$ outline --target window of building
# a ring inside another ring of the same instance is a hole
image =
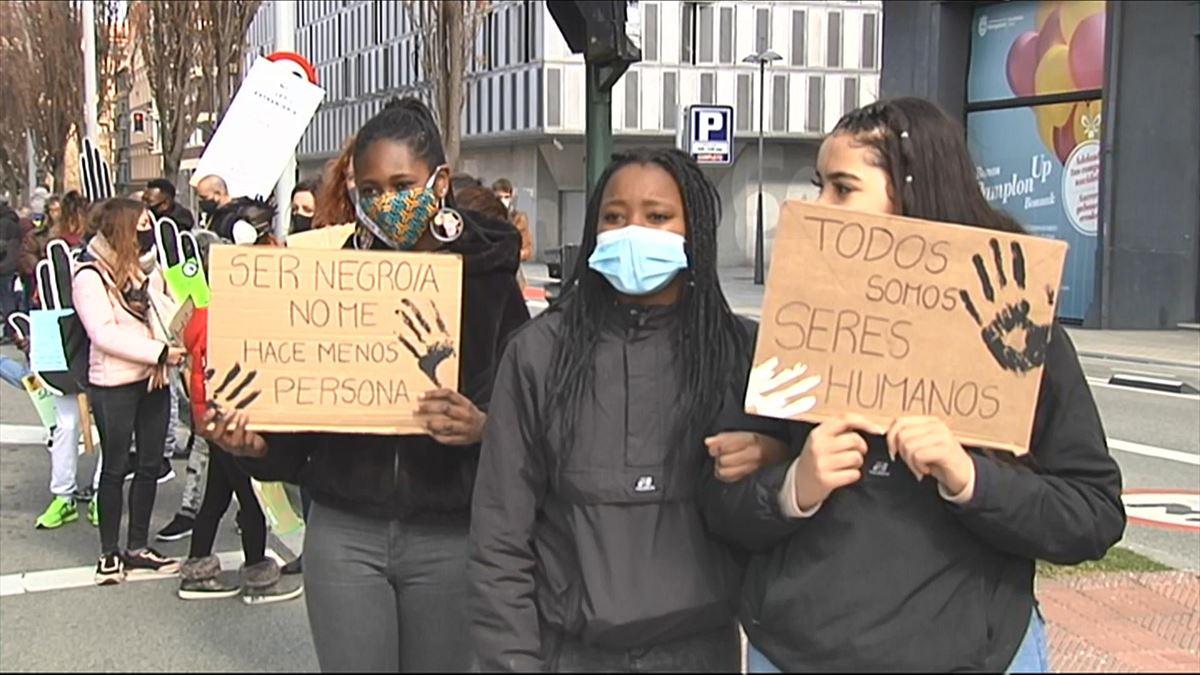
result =
[[[873,13],[864,14],[863,21],[862,54],[862,59],[861,64],[864,69],[873,69],[878,67],[877,60],[877,27],[878,15]]]
[[[524,61],[528,63],[533,61],[535,57],[535,39],[536,13],[531,5],[531,0],[524,0],[523,5],[524,45]]]
[[[794,66],[804,66],[806,62],[807,36],[807,16],[805,11],[792,11],[792,18],[791,63]]]
[[[625,79],[625,127],[631,129],[639,128],[640,124],[639,112],[640,110],[640,100],[639,73],[635,71],[626,72]]]
[[[702,73],[700,80],[700,95],[701,103],[710,104],[715,102],[715,75],[711,73]]]
[[[770,48],[771,44],[770,25],[770,9],[764,8],[756,9],[756,51],[760,53]]]
[[[719,22],[720,32],[720,62],[723,64],[733,64],[735,56],[734,8],[730,7],[722,7],[720,10],[720,18]]]
[[[694,48],[696,27],[695,14],[695,5],[691,2],[683,2],[681,6],[681,15],[680,64],[695,64],[695,52]]]
[[[807,131],[820,133],[824,131],[824,82],[822,76],[810,76],[808,80],[808,114],[806,124]]]
[[[747,73],[737,75],[737,86],[735,118],[736,131],[751,131],[752,105],[752,82],[751,75]]]
[[[858,88],[859,82],[857,77],[846,77],[843,83],[843,109],[846,113],[859,107],[859,95]]]
[[[786,75],[775,75],[773,79],[772,104],[772,118],[771,127],[772,131],[781,132],[787,131],[788,103],[788,79]]]
[[[655,61],[659,60],[658,47],[658,5],[646,3],[642,7],[642,44],[643,60],[648,61]]]
[[[552,127],[559,127],[562,125],[561,116],[561,71],[557,69],[547,69],[547,93],[546,97],[547,105],[547,126]]]
[[[709,5],[702,5],[697,8],[698,20],[698,28],[699,52],[698,59],[699,63],[714,63],[714,58],[713,40],[714,36],[714,15],[713,7]]]
[[[512,73],[508,75],[511,90],[510,103],[510,115],[509,119],[510,123],[509,128],[514,129],[521,128],[518,119],[519,98],[517,94],[519,90],[518,83],[518,73]]]
[[[830,67],[840,67],[842,63],[842,13],[832,12],[828,15],[827,58],[826,65]]]
[[[524,107],[524,123],[523,128],[527,129],[531,128],[531,123],[530,112],[535,106],[531,104],[531,100],[540,101],[540,98],[534,99],[531,95],[531,71],[527,70],[523,73],[524,81],[524,90],[525,94]]]
[[[678,113],[677,84],[677,74],[673,72],[665,72],[663,75],[663,87],[662,85],[663,99],[662,128],[665,130],[675,130]]]

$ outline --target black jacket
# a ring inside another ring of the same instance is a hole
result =
[[[368,517],[393,519],[452,518],[466,520],[480,446],[444,446],[427,436],[383,436],[321,433],[265,434],[269,452],[263,459],[240,460],[251,475],[264,480],[282,480],[307,486],[315,502]],[[464,288],[459,391],[485,411],[491,398],[495,364],[509,334],[528,320],[528,311],[515,280],[521,237],[510,224],[464,210],[465,233],[447,249],[464,257]]]
[[[844,670],[893,671],[1006,670],[1031,619],[1035,558],[1067,565],[1100,558],[1122,535],[1125,525],[1119,468],[1109,454],[1099,415],[1068,336],[1056,325],[1043,374],[1031,449],[1032,469],[1017,464],[1010,455],[969,450],[977,472],[972,500],[960,507],[942,499],[932,478],[918,484],[902,461],[890,462],[883,437],[868,437],[869,449],[860,482],[834,492],[811,518],[788,520],[780,512],[778,495],[790,462],[769,468],[730,486],[705,481],[705,514],[712,529],[759,553],[749,562],[739,615],[753,644],[784,671]],[[796,424],[792,448],[799,450],[812,427]]]
[[[190,230],[194,229],[195,225],[195,220],[190,210],[177,202],[175,202],[167,215],[173,220],[181,231]]]
[[[22,243],[23,233],[17,213],[6,205],[0,207],[0,277],[9,277],[19,272],[19,263],[22,250]],[[11,283],[11,278],[6,281]]]
[[[543,436],[552,351],[561,326],[561,314],[551,311],[516,334],[500,362],[473,505],[468,572],[468,602],[476,655],[483,670],[541,670],[551,658],[554,642],[545,629],[609,649],[630,649],[664,642],[733,624],[741,571],[730,549],[708,534],[697,501],[698,474],[705,470],[707,453],[699,438],[682,448],[672,433],[682,409],[676,404],[681,388],[673,361],[675,308],[613,307],[596,349],[594,391],[583,399],[575,424],[574,443],[565,440],[559,421]],[[743,392],[730,389],[725,403],[740,411]]]

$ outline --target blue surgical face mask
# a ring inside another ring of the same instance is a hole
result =
[[[640,296],[652,294],[667,286],[680,271],[689,267],[685,247],[685,238],[679,234],[636,225],[630,225],[625,227],[600,233],[597,237],[596,247],[588,261],[589,267],[604,276],[617,291],[627,295]]]

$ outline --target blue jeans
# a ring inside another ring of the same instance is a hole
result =
[[[26,391],[21,379],[31,372],[20,361],[0,354],[0,379],[22,391]]]
[[[1045,623],[1036,607],[1033,612],[1025,636],[1005,673],[1045,673],[1052,672],[1050,668],[1048,644],[1045,633]],[[747,673],[781,673],[782,671],[750,643],[747,654]]]

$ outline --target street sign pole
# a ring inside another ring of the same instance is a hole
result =
[[[85,135],[95,143],[99,143],[98,135],[97,106],[98,102],[95,43],[95,13],[94,0],[82,0],[80,5],[82,37],[81,45],[84,70],[84,107]]]
[[[285,240],[290,227],[291,193],[295,186],[296,161],[293,153],[278,181],[275,194],[276,209],[275,234],[276,238],[281,241]],[[275,31],[275,52],[295,50],[296,0],[275,0],[274,5]]]
[[[765,70],[766,60],[760,60],[759,132],[758,139],[758,179],[757,216],[755,234],[754,285],[764,285],[765,278],[764,263],[763,259],[764,253],[763,194],[764,111],[765,93]]]
[[[585,65],[586,71],[586,181],[589,197],[595,187],[613,152],[612,124],[611,115],[612,104],[611,81],[606,87],[601,80],[601,65],[588,60]]]

